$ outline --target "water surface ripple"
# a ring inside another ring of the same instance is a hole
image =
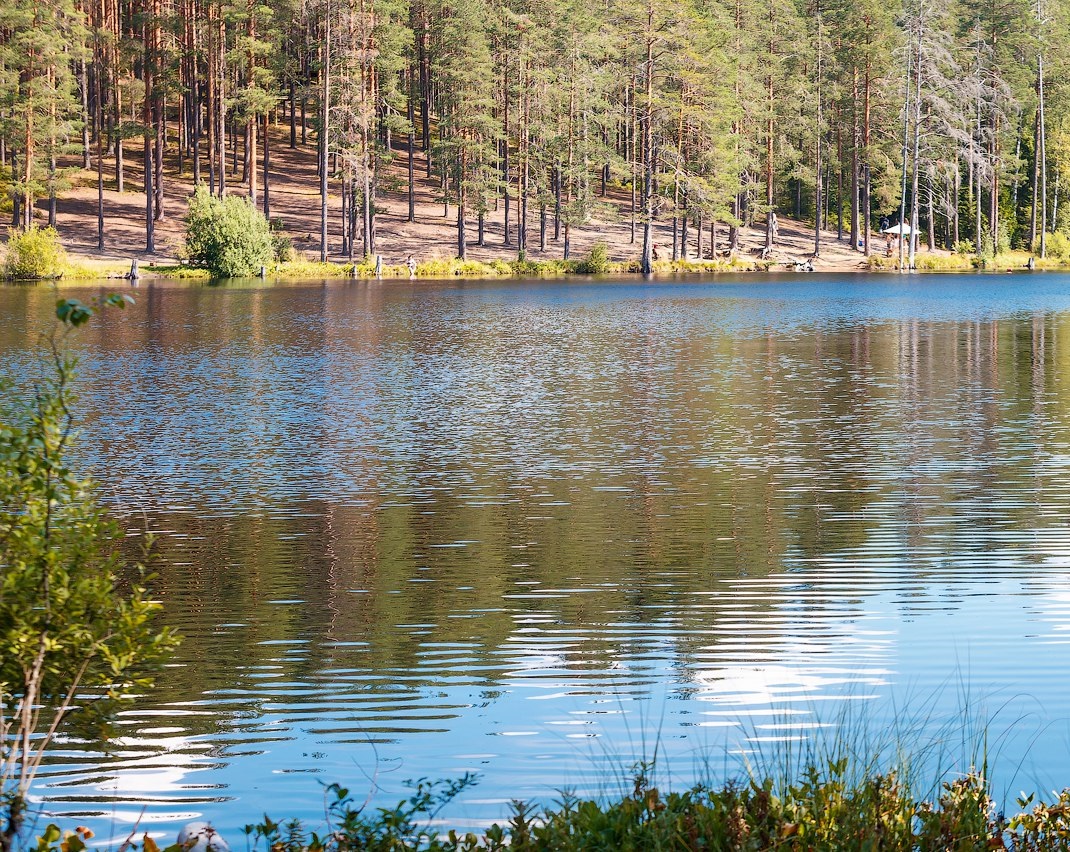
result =
[[[35,790],[43,808],[94,826],[103,837],[125,837],[134,821],[159,833],[202,814],[231,834],[263,812],[322,820],[325,784],[338,780],[383,805],[403,795],[405,779],[479,773],[481,783],[443,814],[444,825],[479,826],[504,816],[510,799],[617,791],[635,761],[657,759],[658,772],[676,786],[742,774],[743,759],[766,760],[781,743],[837,730],[918,744],[954,773],[968,767],[970,741],[987,722],[998,793],[1069,784],[1070,694],[1064,674],[1070,631],[1070,280],[1068,276],[852,276],[669,282],[351,283],[216,287],[144,286],[130,310],[100,315],[81,334],[81,457],[136,544],[147,524],[158,536],[158,591],[185,643],[154,694],[126,713],[109,751],[65,741]],[[54,298],[46,288],[0,289],[0,347],[6,372],[25,379]]]

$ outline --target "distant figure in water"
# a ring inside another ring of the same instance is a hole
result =
[[[417,263],[411,254],[406,261],[406,265],[409,271],[409,276],[410,280],[415,279],[417,267]]]

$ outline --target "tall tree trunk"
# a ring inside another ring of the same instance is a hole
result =
[[[1046,257],[1048,223],[1047,214],[1047,177],[1044,76],[1043,55],[1038,53],[1038,124],[1040,172],[1041,225],[1040,238],[1040,254],[1042,258]]]
[[[415,75],[410,65],[408,76],[409,82],[408,90],[407,107],[408,133],[407,138],[407,201],[408,205],[407,222],[415,222],[415,189],[414,166],[415,130],[415,119],[414,104],[415,92],[414,79]]]
[[[23,196],[21,192],[13,191],[12,208],[13,206],[11,224],[13,228],[18,228],[22,226],[22,206]],[[12,175],[17,174],[17,153],[12,150],[10,158]]]
[[[648,0],[646,14],[646,52],[644,64],[644,99],[641,122],[643,177],[642,200],[642,217],[643,239],[640,269],[643,275],[650,275],[652,271],[652,235],[653,159],[652,140],[654,56],[654,8],[652,2]]]
[[[904,82],[903,121],[901,197],[899,216],[899,223],[898,260],[900,273],[904,271],[906,258],[903,227],[906,222],[907,210],[907,192],[909,169],[909,146],[910,101],[913,55],[913,45],[912,36],[908,36]]]
[[[1036,250],[1038,238],[1039,209],[1040,163],[1041,159],[1040,152],[1040,109],[1038,104],[1035,117],[1034,132],[1034,150],[1032,184],[1032,199],[1030,221],[1030,228],[1029,247],[1032,252]],[[1039,101],[1039,73],[1037,89]]]
[[[257,123],[254,117],[250,117],[247,122],[246,137],[246,157],[248,164],[249,197],[252,204],[256,207],[257,201],[256,151],[257,143]]]
[[[554,166],[553,175],[554,207],[554,234],[553,238],[556,243],[560,239],[561,217],[562,179],[561,168],[559,164]]]
[[[322,46],[323,60],[321,65],[322,85],[321,103],[320,107],[321,119],[319,134],[320,164],[320,262],[326,262],[328,257],[327,234],[328,211],[329,129],[330,107],[330,50],[331,28],[331,0],[326,0],[325,9],[325,34]]]
[[[143,32],[144,50],[143,147],[144,186],[146,217],[145,229],[146,233],[146,253],[155,253],[154,233],[155,211],[155,195],[153,187],[153,178],[155,167],[153,152],[153,125],[152,104],[154,92],[153,88],[152,65],[153,61],[150,21],[146,19]]]
[[[869,148],[871,140],[871,69],[867,59],[864,81],[863,116],[863,130],[862,143],[863,147],[862,180],[863,203],[862,207],[863,217],[863,247],[865,255],[869,256],[871,244],[872,201],[871,190],[871,174],[869,160]]]
[[[164,196],[163,165],[165,145],[166,111],[166,106],[162,95],[158,95],[154,100],[155,137],[153,162],[154,176],[154,217],[157,222],[164,219]],[[158,35],[154,41],[159,44]]]
[[[457,193],[457,257],[463,261],[467,259],[466,221],[465,211],[466,203],[464,183],[465,165],[465,159],[463,152],[456,163],[456,176],[455,180]]]
[[[927,191],[927,228],[928,248],[931,253],[935,247],[935,206],[934,199],[933,178],[931,175],[927,177],[926,185]]]
[[[859,245],[859,221],[860,191],[860,166],[859,149],[861,140],[858,116],[858,73],[855,69],[852,74],[851,123],[851,178],[850,182],[849,229],[851,246],[852,250],[857,250]]]
[[[816,76],[817,107],[816,112],[816,153],[815,176],[815,224],[814,257],[820,257],[823,218],[823,176],[822,153],[823,113],[823,100],[821,87],[822,61],[821,28],[822,24],[820,2],[816,6],[817,18],[817,53]]]
[[[430,88],[431,67],[430,63],[429,32],[430,26],[427,16],[427,9],[421,9],[419,28],[416,35],[417,39],[417,56],[419,64],[419,74],[421,109],[421,125],[422,147],[427,159],[426,175],[429,179],[432,175],[432,165],[430,145],[430,111],[431,107]]]
[[[633,75],[628,93],[628,138],[629,152],[628,156],[630,173],[630,244],[634,244],[636,240],[638,165],[638,157],[636,137],[636,127],[639,121],[635,101],[636,90],[635,79]]]
[[[216,22],[217,26],[217,45],[216,58],[217,66],[215,70],[216,85],[215,89],[216,101],[215,105],[216,111],[215,123],[216,145],[216,171],[218,182],[218,191],[220,199],[225,197],[226,191],[225,134],[226,130],[226,100],[225,85],[226,55],[225,22],[221,14],[218,14]]]
[[[82,168],[89,171],[91,164],[90,128],[92,124],[89,109],[89,81],[87,63],[84,58],[79,60],[79,74],[82,116],[82,149],[83,159]]]
[[[911,219],[909,269],[915,269],[918,238],[918,230],[920,199],[919,200],[920,142],[922,111],[921,99],[922,83],[921,52],[921,37],[919,31],[915,75],[914,124],[912,154]],[[924,23],[919,18],[919,30]]]
[[[296,115],[295,82],[291,79],[289,82],[288,104],[289,120],[289,149],[296,149],[297,144],[296,121]]]
[[[270,157],[269,128],[269,115],[265,113],[263,121],[263,212],[266,219],[270,220],[271,213],[270,208],[270,185],[269,181]]]
[[[952,249],[960,240],[960,218],[959,201],[961,194],[961,170],[958,156],[956,156],[954,175],[952,215],[953,215],[952,228],[952,238],[953,242]]]
[[[104,0],[99,0],[96,9],[99,17],[94,28],[94,83],[95,93],[94,102],[96,141],[97,199],[97,252],[103,252],[105,247],[104,228],[103,136],[104,132],[103,95],[104,53],[100,35],[105,19]]]
[[[195,78],[192,85],[190,129],[192,133],[192,162],[194,186],[199,186],[202,180],[201,169],[201,153],[200,148],[202,115],[201,88],[199,80]]]
[[[510,215],[511,211],[510,198],[509,121],[509,108],[510,104],[508,72],[508,62],[503,62],[503,130],[502,151],[502,172],[504,215],[503,245],[507,246],[511,245],[511,238]]]

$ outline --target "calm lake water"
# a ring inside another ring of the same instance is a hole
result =
[[[676,786],[741,775],[742,762],[846,724],[851,737],[891,735],[961,772],[984,725],[998,795],[1070,783],[1070,276],[1043,275],[720,278],[713,282],[308,283],[283,286],[142,286],[131,309],[99,315],[82,333],[81,458],[134,538],[146,524],[158,534],[158,590],[185,643],[154,694],[122,719],[123,736],[109,755],[72,742],[47,769],[36,790],[45,809],[93,826],[103,838],[126,835],[134,821],[166,834],[202,815],[231,835],[264,812],[322,820],[325,784],[339,780],[380,805],[398,800],[408,779],[479,773],[480,783],[444,812],[444,824],[467,828],[503,818],[511,798],[553,799],[557,791],[614,792],[636,759],[656,759],[660,777]],[[24,376],[55,297],[47,288],[0,289],[0,367]]]

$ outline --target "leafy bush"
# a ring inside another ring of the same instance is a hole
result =
[[[272,233],[271,238],[273,255],[276,262],[282,263],[291,262],[294,258],[295,254],[291,239],[283,233]]]
[[[500,274],[500,267],[474,260],[467,260],[463,261],[458,258],[447,259],[443,258],[434,258],[418,263],[416,277],[427,278],[443,278],[459,276],[468,277],[494,277]],[[504,274],[510,274],[509,270]]]
[[[232,196],[221,200],[211,196],[204,187],[198,187],[190,200],[185,241],[187,257],[192,265],[208,269],[214,276],[227,278],[253,275],[274,261],[275,253],[271,234],[267,221],[259,211],[245,199]]]
[[[1070,237],[1061,231],[1057,231],[1047,235],[1045,242],[1047,256],[1062,259],[1070,258]],[[1039,252],[1039,237],[1035,247],[1035,251]]]
[[[975,246],[972,240],[960,240],[956,242],[955,241],[953,249],[954,253],[960,255],[973,255],[975,252]]]
[[[915,268],[919,270],[938,271],[953,271],[968,270],[974,268],[974,258],[957,254],[948,255],[926,252],[917,254]]]
[[[995,254],[1004,254],[1010,251],[1012,242],[1010,230],[1006,219],[1001,217],[999,221],[994,243],[994,250]]]
[[[272,218],[269,223],[274,258],[277,263],[286,263],[292,261],[295,257],[295,253],[291,239],[283,233],[284,229],[283,220],[279,218]]]
[[[576,266],[576,272],[583,274],[604,274],[609,271],[610,265],[607,245],[603,242],[596,242],[592,247],[587,257]]]
[[[10,278],[25,279],[56,278],[61,277],[66,260],[66,255],[58,234],[53,227],[41,228],[32,225],[27,231],[8,229],[8,250],[4,270],[6,276]]]

